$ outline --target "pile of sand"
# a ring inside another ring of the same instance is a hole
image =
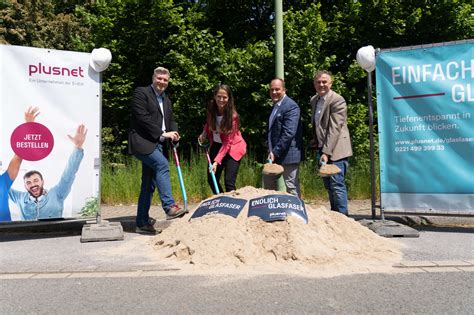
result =
[[[248,202],[237,218],[224,215],[209,215],[190,220],[192,213],[174,222],[160,234],[153,239],[153,244],[160,259],[172,267],[203,273],[232,273],[237,272],[252,273],[282,273],[301,274],[307,276],[333,276],[354,273],[377,272],[388,272],[393,264],[401,260],[401,253],[397,243],[379,236],[350,218],[322,207],[314,209],[306,205],[309,223],[305,224],[299,217],[289,217],[287,221],[266,222],[257,217],[247,217]],[[225,195],[248,200],[277,192],[247,186]]]

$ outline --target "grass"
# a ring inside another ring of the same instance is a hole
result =
[[[136,203],[138,199],[138,195],[140,187],[141,175],[141,165],[138,160],[127,157],[124,160],[117,163],[109,163],[105,161],[102,164],[101,179],[101,202],[109,204],[118,204],[122,203],[127,204],[132,203]]]
[[[135,158],[127,156],[120,161],[113,163],[106,161],[102,162],[101,189],[102,203],[111,204],[137,204],[141,180],[141,163]],[[204,152],[193,152],[189,160],[180,159],[181,168],[187,196],[189,202],[198,202],[212,195],[211,190],[207,182],[207,161]],[[302,197],[306,200],[327,199],[327,193],[320,178],[316,173],[315,161],[308,160],[300,164],[300,180]],[[363,165],[355,166],[351,165],[346,178],[350,199],[370,199],[370,173],[369,165]],[[248,186],[261,187],[261,172],[263,165],[256,162],[252,155],[246,155],[241,162],[237,180],[237,188]],[[177,202],[182,202],[182,196],[177,171],[174,163],[170,158],[170,173],[173,195]],[[160,203],[156,193],[153,199],[154,204]]]

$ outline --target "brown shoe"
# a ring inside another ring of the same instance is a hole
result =
[[[181,217],[187,213],[188,211],[185,209],[180,208],[178,205],[175,204],[171,206],[167,212],[166,219],[166,220],[170,220]]]

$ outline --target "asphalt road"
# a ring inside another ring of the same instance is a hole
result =
[[[315,279],[288,277],[279,275],[248,278],[222,277],[193,277],[171,276],[127,277],[48,279],[16,279],[0,281],[1,300],[0,309],[1,314],[146,314],[248,314],[271,313],[304,314],[308,313],[327,314],[474,314],[473,286],[474,280],[473,273],[449,272],[451,273],[409,273],[394,275],[385,275],[381,274],[345,276],[328,279]]]
[[[396,240],[404,244],[404,263],[413,264],[411,268],[399,268],[397,273],[353,275],[324,279],[278,275],[253,276],[239,275],[217,276],[186,276],[156,261],[150,251],[147,237],[127,232],[124,241],[85,243],[80,243],[78,233],[69,232],[35,233],[0,233],[0,314],[92,314],[159,313],[184,314],[188,313],[225,314],[231,313],[354,314],[474,314],[474,236],[472,229],[454,229],[428,228],[421,231],[419,238],[400,238]]]

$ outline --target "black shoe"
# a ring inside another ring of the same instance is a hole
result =
[[[147,224],[142,226],[137,226],[135,230],[137,232],[135,233],[144,234],[154,235],[158,233],[156,229],[151,224]]]
[[[185,209],[179,207],[179,206],[175,204],[171,206],[167,212],[166,219],[169,220],[170,220],[184,216],[184,215],[189,212]]]

